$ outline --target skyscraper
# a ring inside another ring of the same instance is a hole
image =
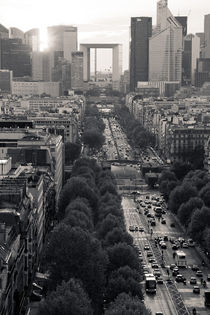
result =
[[[149,38],[152,34],[152,17],[131,17],[131,30],[130,53],[130,90],[134,92],[138,81],[148,81],[149,57]]]
[[[183,42],[182,31],[182,27],[179,23],[174,17],[170,11],[167,6],[167,0],[160,0],[157,4],[157,26],[153,36],[149,40],[149,81],[177,81],[181,82],[182,70],[182,52]]]
[[[206,58],[210,58],[210,14],[206,15],[205,14],[204,24],[205,44],[204,53],[204,57]]]
[[[24,43],[24,32],[19,29],[15,27],[11,27],[10,29],[9,27],[9,38],[13,39],[17,39],[18,38],[22,40],[22,43]]]
[[[8,39],[9,37],[9,30],[1,24],[0,25],[0,38],[4,39]]]
[[[0,39],[0,69],[5,69],[14,71],[13,72],[13,76],[16,77],[31,76],[31,49],[28,45],[22,44],[22,43],[21,39]]]
[[[187,21],[188,17],[186,16],[176,16],[175,18],[179,23],[182,27],[183,38],[184,37],[187,35]]]
[[[50,57],[48,52],[32,52],[32,80],[37,81],[50,81]]]
[[[60,57],[62,57],[71,62],[72,55],[71,54],[72,52],[77,50],[77,27],[70,26],[66,25],[60,25],[58,26],[54,26],[48,27],[48,46],[51,52],[53,52],[60,55]]]
[[[195,84],[195,73],[197,64],[197,60],[200,56],[200,39],[197,35],[190,34],[185,37],[184,42],[183,61],[183,83],[184,85],[188,85]]]
[[[40,49],[40,33],[39,29],[35,28],[30,30],[24,33],[26,34],[24,34],[25,40],[25,44],[29,46],[30,46],[32,51],[39,51]]]
[[[72,89],[83,89],[83,52],[79,51],[74,51],[76,52],[72,52],[72,58],[71,75],[71,85]]]

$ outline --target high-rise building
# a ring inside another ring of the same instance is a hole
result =
[[[83,52],[79,51],[74,51],[76,52],[72,52],[72,58],[71,75],[71,85],[72,89],[83,89]]]
[[[204,58],[210,58],[210,14],[206,15],[205,16],[204,23],[205,45],[204,54]]]
[[[160,0],[157,4],[157,26],[153,36],[149,40],[149,81],[176,81],[181,82],[182,72],[182,52],[183,42],[182,31],[182,27],[178,21],[174,17],[170,11],[167,6],[167,0]]]
[[[197,35],[200,39],[200,58],[203,58],[204,57],[205,43],[205,33],[203,32],[198,32],[200,33],[196,33],[196,37]]]
[[[179,23],[182,27],[182,32],[184,38],[187,34],[187,21],[188,17],[186,16],[176,16],[175,18]]]
[[[31,50],[29,46],[22,43],[21,39],[0,39],[0,69],[4,69],[11,70],[13,71],[13,75],[14,77],[18,77],[31,76]]]
[[[40,33],[39,29],[35,28],[30,30],[24,33],[26,34],[24,34],[25,40],[25,44],[31,47],[31,49],[34,53],[34,51],[39,51],[40,49]]]
[[[64,58],[68,61],[71,62],[72,55],[71,54],[72,52],[77,50],[77,27],[70,26],[66,25],[57,25],[59,26],[54,26],[48,27],[48,46],[51,52],[53,52],[57,55]]]
[[[14,39],[21,39],[23,44],[24,42],[24,32],[21,30],[15,27],[11,27],[10,29],[9,27],[9,38]]]
[[[149,38],[152,34],[152,17],[131,17],[131,27],[130,56],[130,90],[134,92],[138,81],[148,81],[149,57]]]
[[[210,58],[199,58],[201,59],[197,59],[197,64],[195,76],[195,86],[200,87],[206,82],[210,82]]]
[[[184,39],[184,43],[183,60],[183,83],[184,85],[188,85],[195,84],[195,73],[197,64],[197,60],[200,56],[200,38],[197,36],[192,34],[188,34]]]
[[[9,30],[1,24],[0,25],[0,38],[3,39],[8,39],[9,37]]]
[[[32,55],[32,80],[35,81],[50,81],[50,56],[48,52],[33,52]]]
[[[5,92],[10,93],[11,91],[11,87],[13,76],[13,75],[12,71],[8,70],[0,70],[0,93],[3,92]]]

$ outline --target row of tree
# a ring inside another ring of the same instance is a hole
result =
[[[106,315],[123,314],[139,314],[146,315],[150,314],[141,301],[143,297],[140,285],[141,268],[136,250],[133,245],[133,238],[126,232],[120,198],[110,171],[104,171],[96,164],[95,160],[81,159],[74,164],[71,177],[62,190],[59,202],[59,214],[60,222],[53,230],[45,250],[44,262],[50,274],[50,290],[45,300],[41,302],[39,314],[59,314],[65,315],[70,314],[100,314],[105,313]]]
[[[88,146],[91,150],[99,150],[102,146],[104,144],[105,138],[103,134],[105,128],[105,124],[104,124],[96,105],[86,105],[86,110],[84,122],[84,130],[82,138],[84,144]]]
[[[130,140],[132,146],[138,146],[142,148],[144,148],[148,146],[149,145],[154,146],[155,144],[155,136],[149,131],[144,128],[133,116],[129,111],[129,109],[124,105],[120,105],[122,106],[116,106],[115,108],[115,112],[118,118],[121,125],[125,131],[129,140]]]
[[[202,170],[189,170],[187,166],[180,165],[183,172],[182,176],[177,163],[170,170],[162,172],[159,182],[161,191],[168,202],[169,209],[176,215],[177,215],[181,223],[185,228],[187,232],[195,241],[199,243],[210,252],[210,180],[206,171]]]

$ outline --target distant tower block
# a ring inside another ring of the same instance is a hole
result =
[[[113,71],[112,74],[112,78],[113,86],[118,86],[118,81],[120,84],[120,78],[122,74],[122,45],[120,44],[80,44],[80,49],[83,53],[84,60],[83,67],[83,78],[85,82],[90,81],[90,50],[91,48],[98,49],[103,49],[107,48],[108,49],[112,49],[112,67]]]

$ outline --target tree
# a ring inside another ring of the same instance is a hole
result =
[[[179,181],[174,181],[164,180],[162,181],[161,182],[159,188],[161,193],[162,193],[166,201],[169,199],[170,194],[174,189],[177,186],[178,182]]]
[[[84,144],[89,146],[92,149],[100,149],[104,143],[105,139],[105,137],[100,133],[97,130],[93,129],[91,130],[86,130],[83,134],[83,140]]]
[[[163,170],[160,176],[159,180],[159,184],[161,184],[161,182],[166,181],[172,181],[176,182],[177,180],[176,176],[175,176],[174,172],[172,172],[168,170]]]
[[[108,232],[112,231],[115,227],[122,227],[123,229],[123,225],[119,217],[113,216],[112,214],[108,214],[103,221],[98,224],[97,227],[97,235],[99,239],[104,239]]]
[[[78,197],[69,203],[69,204],[66,208],[65,212],[65,216],[68,216],[69,212],[70,214],[73,209],[73,211],[76,210],[76,211],[84,213],[89,219],[92,219],[92,211],[89,205],[89,203],[87,199],[86,198],[82,198]]]
[[[133,269],[139,270],[140,267],[137,253],[132,246],[129,245],[125,243],[119,243],[107,248],[107,252],[109,260],[109,263],[108,268],[109,272],[113,271],[119,268],[127,265],[128,266]]]
[[[118,194],[115,186],[112,182],[113,181],[105,181],[100,187],[99,185],[99,189],[102,196],[103,195],[107,192],[111,193],[112,194],[116,195]]]
[[[151,312],[148,310],[146,308],[142,301],[137,297],[132,297],[129,295],[125,293],[121,293],[115,300],[114,302],[110,303],[109,307],[108,308],[105,312],[105,315],[151,315]]]
[[[206,227],[210,227],[210,209],[204,206],[200,209],[198,211],[198,209],[192,214],[191,221],[189,225],[189,232],[192,237],[198,241],[201,242],[203,241],[203,233]]]
[[[68,215],[63,221],[64,224],[69,225],[72,227],[79,227],[84,230],[91,231],[93,231],[93,222],[87,217],[85,213],[76,210],[72,210]]]
[[[105,238],[103,243],[105,247],[111,246],[118,243],[122,242],[128,244],[128,245],[132,245],[133,243],[133,239],[130,234],[118,227],[115,228],[106,234]]]
[[[77,158],[79,158],[81,151],[81,144],[77,143],[74,143],[68,142],[66,143],[65,144],[65,164],[68,165],[72,164]]]
[[[78,280],[72,278],[67,282],[62,282],[62,285],[57,286],[56,290],[52,292],[48,295],[46,299],[39,304],[39,315],[70,315],[68,314],[75,315],[92,315],[93,313],[91,306],[90,300],[87,294],[84,290],[81,284]]]
[[[208,175],[206,171],[200,170],[196,170],[194,171],[190,171],[185,177],[183,181],[187,183],[189,183],[197,188],[198,191],[200,191],[209,181]]]
[[[170,193],[169,202],[169,206],[170,210],[176,214],[178,210],[182,203],[187,202],[190,198],[198,196],[197,195],[197,191],[195,187],[194,186],[188,185],[185,183],[183,184],[178,186]]]
[[[190,198],[186,203],[182,203],[178,210],[178,216],[181,223],[186,227],[187,227],[190,222],[191,218],[191,216],[196,209],[201,209],[203,205],[203,200],[197,197],[192,197],[194,198]]]
[[[121,275],[115,276],[110,275],[107,286],[106,295],[106,300],[109,302],[114,301],[115,298],[121,293],[127,293],[133,296],[136,296],[142,299],[143,298],[143,294],[142,294],[140,282],[138,282],[132,277],[125,278]]]
[[[59,208],[59,213],[61,217],[62,217],[64,213],[67,206],[70,202],[78,197],[85,198],[88,200],[89,204],[93,210],[94,209],[97,208],[98,201],[98,197],[94,191],[87,183],[87,182],[84,178],[78,177],[71,177],[64,186],[61,192],[58,206]]]
[[[175,175],[178,180],[179,180],[183,179],[188,172],[192,170],[192,165],[189,163],[184,162],[184,163],[179,162],[175,162],[172,167],[171,171],[174,172]]]
[[[45,257],[46,267],[49,271],[53,288],[63,280],[67,282],[70,278],[74,277],[81,280],[90,297],[95,305],[101,305],[103,298],[103,292],[105,277],[105,273],[107,262],[107,258],[106,254],[102,249],[99,241],[86,231],[85,231],[78,227],[74,227],[72,228],[62,223],[61,223],[52,231],[50,239],[44,252]]]
[[[123,218],[123,213],[122,209],[116,206],[117,205],[112,205],[112,206],[108,204],[109,205],[105,205],[102,207],[100,207],[100,209],[98,217],[99,221],[102,221],[108,214],[112,214],[114,216],[121,218]]]
[[[199,193],[200,198],[202,199],[207,207],[210,207],[210,183],[207,183],[201,190]]]

